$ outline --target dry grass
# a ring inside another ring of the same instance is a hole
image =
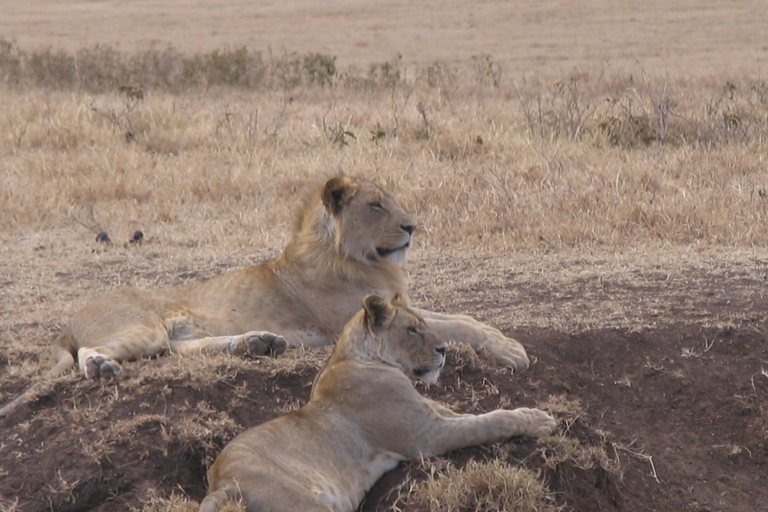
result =
[[[347,76],[330,86],[306,84],[260,91],[227,88],[177,95],[150,87],[142,100],[122,93],[87,93],[78,88],[56,92],[40,89],[4,90],[0,99],[6,107],[0,149],[4,156],[0,188],[1,226],[6,243],[34,233],[62,228],[73,236],[92,237],[102,229],[125,241],[137,228],[166,243],[212,245],[220,248],[281,247],[296,198],[308,184],[343,167],[350,173],[382,178],[421,220],[420,243],[483,251],[674,245],[687,244],[748,247],[765,243],[768,193],[764,157],[768,111],[768,85],[754,77],[689,81],[683,78],[619,75],[608,77],[599,70],[562,76],[557,81],[493,81],[493,71],[455,81],[440,76],[461,76],[461,68],[447,70],[434,79],[425,71],[410,78],[388,70],[389,76],[362,77],[367,86]]]
[[[143,500],[141,508],[131,508],[131,512],[138,512],[139,510],[143,512],[194,512],[198,510],[200,504],[179,493],[173,493],[168,499],[161,496],[157,496],[156,492],[150,491],[145,499]],[[239,509],[232,507],[223,512],[244,512],[244,507]]]
[[[466,510],[473,510],[485,512],[496,511],[535,512],[556,512],[563,509],[555,504],[555,497],[543,484],[539,475],[528,469],[511,466],[506,462],[494,459],[487,462],[471,460],[465,467],[458,469],[451,463],[443,459],[429,464],[427,480],[414,484],[407,481],[402,485],[397,499],[393,505],[391,510],[416,510],[434,512],[458,512]]]
[[[548,327],[570,331],[601,326],[638,329],[665,321],[670,302],[693,316],[700,302],[687,299],[690,289],[713,274],[760,276],[760,254],[768,235],[768,185],[765,153],[768,106],[765,83],[755,75],[690,79],[682,76],[611,73],[599,68],[549,79],[514,79],[490,56],[449,65],[436,63],[406,73],[397,60],[380,63],[365,71],[335,67],[331,84],[312,80],[318,64],[333,61],[316,54],[273,60],[269,71],[274,88],[198,87],[176,95],[174,83],[147,85],[142,99],[122,88],[90,93],[77,83],[93,83],[81,67],[81,80],[54,90],[40,87],[63,70],[53,65],[18,71],[29,87],[0,89],[5,121],[0,126],[0,211],[0,295],[5,305],[0,318],[8,327],[1,341],[16,363],[5,370],[8,377],[31,376],[50,363],[39,352],[89,294],[127,284],[143,287],[178,285],[276,255],[287,239],[294,210],[308,186],[342,167],[348,172],[382,180],[420,220],[414,261],[429,263],[409,269],[422,283],[412,294],[419,303],[441,307],[441,282],[476,293],[479,282],[507,283],[494,291],[499,308],[485,310],[486,320],[503,327]],[[239,63],[237,51],[192,55],[161,53],[163,66],[209,61],[214,55]],[[102,48],[96,55],[116,71],[140,57]],[[635,297],[651,279],[667,283],[664,295]],[[744,305],[765,300],[762,290],[742,286]],[[540,290],[562,302],[534,300],[516,290]],[[141,247],[125,243],[138,228],[146,233]],[[116,244],[107,247],[94,241],[98,232],[107,231]],[[751,305],[730,322],[753,319],[757,313]],[[482,255],[494,255],[472,274],[465,271]],[[287,86],[286,67],[302,79]],[[30,53],[15,47],[19,62],[30,60]],[[621,283],[606,294],[603,281]],[[49,49],[47,56],[68,54]]]
[[[585,41],[585,58],[562,57],[565,66],[525,74],[489,51],[457,52],[452,61],[420,56],[392,60],[392,45],[383,53],[366,39],[336,61],[334,47],[294,46],[299,52],[254,52],[215,46],[194,54],[161,45],[130,54],[111,47],[51,49],[3,46],[0,139],[0,312],[3,379],[29,379],[50,365],[45,354],[60,326],[89,294],[126,284],[149,287],[184,284],[275,255],[286,242],[293,212],[307,186],[343,167],[349,173],[383,180],[420,221],[417,243],[409,270],[415,281],[414,300],[438,309],[461,310],[484,292],[495,295],[477,315],[504,329],[549,328],[566,332],[601,327],[636,329],[693,318],[704,326],[764,319],[765,290],[738,283],[758,281],[764,273],[768,215],[768,179],[765,156],[768,119],[768,89],[757,64],[737,71],[705,73],[709,59],[726,61],[738,52],[735,42],[710,58],[704,48],[678,73],[669,73],[652,54],[635,67],[625,46],[623,66],[598,65],[606,50]],[[405,497],[421,509],[504,508],[510,498],[523,510],[557,510],[538,475],[494,461],[436,470]],[[234,424],[203,409],[195,419],[172,425],[160,414],[121,420],[88,446],[88,457],[101,461],[119,443],[137,446],[137,432],[149,430],[160,441],[152,450],[192,444],[210,456],[214,445],[233,435]],[[545,406],[565,419],[563,435],[549,438],[539,451],[554,472],[562,465],[613,468],[605,452],[584,446],[566,434],[580,407],[554,399]],[[242,363],[199,358],[140,371],[132,365],[120,390],[147,390],[146,379],[230,380]],[[729,298],[745,306],[728,319],[698,316],[704,301],[724,295],[712,282],[727,283]],[[107,420],[109,407],[127,397],[100,393],[104,402],[65,411],[94,424]],[[322,356],[298,356],[260,364],[263,372],[278,374],[318,365]],[[196,504],[182,495],[147,496],[144,510],[193,510]],[[551,43],[565,53],[586,27]],[[652,3],[637,12],[638,22],[648,21],[660,7]],[[125,243],[137,228],[147,235],[141,247]],[[529,30],[550,13],[531,7]],[[646,47],[670,48],[668,37],[659,33]],[[115,244],[107,247],[94,242],[98,232],[107,230]],[[232,389],[232,400],[248,401],[248,389]],[[637,295],[650,281],[662,293]],[[565,23],[574,7],[565,4],[558,20]],[[722,20],[760,19],[733,12]],[[0,510],[16,510],[13,500],[2,500]],[[755,49],[742,63],[764,59]],[[616,19],[617,12],[608,8],[601,21]],[[62,494],[73,482],[53,482]],[[690,297],[701,283],[706,297]],[[293,410],[300,404],[286,400],[282,410]],[[496,12],[484,3],[477,16]],[[740,34],[760,33],[741,26]]]

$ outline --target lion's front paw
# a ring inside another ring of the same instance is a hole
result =
[[[251,357],[262,356],[277,356],[285,352],[288,345],[286,340],[281,336],[269,332],[261,331],[253,331],[237,337],[230,343],[229,352],[234,355],[239,355]]]
[[[487,341],[482,347],[481,351],[498,364],[510,367],[514,371],[524,371],[529,368],[530,362],[524,347],[520,343],[513,339],[505,337],[500,333],[489,337]]]
[[[539,437],[548,435],[552,433],[556,427],[556,423],[553,417],[549,414],[539,409],[519,408],[514,411],[521,417],[522,423],[520,433],[522,435],[532,437]]]
[[[122,373],[121,366],[115,361],[107,357],[100,355],[88,357],[85,364],[85,374],[87,379],[101,379],[101,378],[118,381]]]

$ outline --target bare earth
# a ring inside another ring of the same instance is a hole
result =
[[[500,458],[541,472],[560,504],[577,511],[738,512],[768,510],[768,338],[766,328],[768,253],[764,248],[666,248],[625,248],[592,253],[519,252],[490,257],[439,247],[417,247],[408,266],[415,303],[431,309],[472,314],[522,341],[535,362],[528,372],[516,375],[496,369],[460,347],[450,351],[449,366],[438,384],[422,391],[462,411],[479,412],[510,406],[543,406],[559,418],[559,430],[576,448],[568,457],[545,444],[521,440],[451,453],[435,465]],[[638,2],[629,9],[616,2],[462,2],[264,1],[198,2],[1,0],[0,36],[27,48],[50,46],[73,49],[98,43],[118,44],[127,51],[156,40],[190,51],[242,46],[275,51],[319,52],[338,56],[341,63],[365,66],[402,54],[406,63],[462,59],[485,53],[521,72],[553,73],[583,64],[679,71],[691,74],[763,69],[768,61],[768,15],[763,2]],[[306,401],[313,377],[327,352],[293,353],[279,360],[240,361],[224,357],[167,357],[125,364],[126,378],[118,385],[83,381],[74,371],[59,378],[41,396],[0,422],[0,511],[193,510],[206,491],[205,470],[222,446],[241,430],[294,409]],[[199,246],[192,232],[182,232],[175,240],[149,237],[144,244],[103,246],[77,226],[15,238],[0,251],[0,404],[14,398],[52,358],[46,350],[70,315],[92,294],[121,285],[169,286],[202,279],[276,255],[279,247],[256,247],[227,252]],[[387,511],[404,480],[424,480],[429,470],[418,464],[403,464],[379,482],[360,510]]]
[[[535,363],[528,372],[513,376],[472,357],[469,350],[451,350],[450,365],[439,383],[424,392],[463,411],[480,412],[511,405],[546,406],[560,419],[560,431],[582,449],[576,456],[559,458],[545,446],[522,440],[449,454],[446,459],[460,466],[471,459],[499,458],[540,471],[561,503],[575,510],[641,511],[761,511],[768,497],[764,483],[768,452],[768,348],[765,313],[768,258],[764,252],[602,255],[579,257],[513,254],[494,258],[439,256],[433,251],[417,252],[410,268],[417,303],[440,310],[467,312],[497,326],[526,344]],[[59,379],[49,391],[2,422],[0,494],[9,510],[192,510],[205,493],[205,468],[234,433],[304,404],[313,378],[326,353],[322,350],[272,361],[241,361],[228,358],[164,358],[125,364],[127,378],[118,386],[84,381],[73,372]],[[38,240],[13,249],[53,278],[46,288],[31,286],[39,277],[2,269],[4,299],[44,321],[18,322],[5,313],[1,321],[10,341],[36,340],[20,350],[25,361],[51,363],[36,343],[53,338],[67,314],[87,295],[104,286],[104,276],[119,276],[123,283],[179,284],[254,262],[252,258],[226,259],[226,263],[203,257],[173,261],[166,254],[174,249],[153,244],[105,249],[93,241]],[[402,482],[427,476],[417,464],[405,464],[386,476],[373,490],[361,510],[385,510],[398,494],[390,492]],[[4,397],[11,397],[29,384],[28,379],[9,374],[12,351],[0,348],[0,372]],[[191,508],[161,508],[153,500],[173,496]]]

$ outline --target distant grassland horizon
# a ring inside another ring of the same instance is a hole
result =
[[[680,73],[690,77],[718,74],[741,74],[768,66],[768,46],[765,40],[765,4],[759,0],[710,0],[703,4],[694,0],[650,0],[636,4],[606,0],[560,0],[552,2],[434,0],[371,2],[363,0],[261,0],[257,2],[246,0],[176,0],[88,1],[66,0],[0,0],[0,36],[30,50],[53,48],[72,52],[102,44],[131,53],[143,50],[148,44],[170,45],[188,54],[207,53],[217,50],[244,47],[278,55],[286,53],[319,53],[338,57],[340,66],[364,68],[402,55],[406,66],[425,66],[436,62],[451,63],[468,61],[472,56],[487,54],[514,73],[560,74],[579,68],[599,65],[616,72]]]
[[[508,249],[552,250],[575,247],[623,247],[690,244],[752,246],[766,243],[768,188],[765,147],[768,123],[768,84],[759,74],[702,78],[607,71],[599,66],[552,77],[519,76],[487,54],[451,64],[438,63],[407,69],[398,58],[361,68],[339,66],[335,56],[318,53],[272,55],[241,48],[189,55],[168,46],[130,54],[104,45],[72,53],[54,48],[30,51],[4,40],[0,44],[0,76],[5,122],[2,127],[3,170],[0,180],[1,229],[5,236],[64,228],[91,237],[98,230],[151,226],[156,235],[192,237],[204,244],[254,244],[253,233],[261,233],[267,245],[282,246],[294,206],[309,183],[338,170],[384,180],[420,218],[421,238],[429,245],[440,243],[481,252]]]

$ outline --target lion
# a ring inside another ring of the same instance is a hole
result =
[[[370,180],[336,175],[327,180],[309,196],[298,219],[294,236],[279,257],[258,266],[228,272],[209,280],[177,288],[146,290],[123,288],[108,292],[88,302],[72,319],[60,338],[58,364],[30,389],[0,410],[0,418],[34,395],[46,380],[77,364],[85,377],[118,379],[122,372],[120,362],[171,352],[180,354],[221,352],[244,356],[278,355],[288,347],[301,346],[314,347],[332,344],[365,296],[375,293],[390,299],[396,294],[408,295],[403,268],[416,226],[414,218],[398,204],[391,194]],[[417,310],[433,330],[449,341],[462,341],[514,370],[525,370],[530,362],[522,345],[498,331],[467,316],[442,314],[423,310]]]
[[[199,507],[199,512],[214,512],[230,500],[243,500],[249,512],[273,512],[289,510],[351,512],[357,509],[365,494],[381,476],[402,461],[417,460],[480,444],[498,442],[517,435],[536,436],[548,435],[555,427],[555,420],[543,410],[524,408],[494,411],[478,415],[456,413],[444,406],[419,394],[411,379],[435,383],[445,363],[446,342],[431,329],[426,321],[398,295],[391,301],[371,294],[364,299],[363,308],[345,327],[330,357],[314,381],[308,403],[301,409],[244,431],[229,442],[208,471],[209,492]]]

